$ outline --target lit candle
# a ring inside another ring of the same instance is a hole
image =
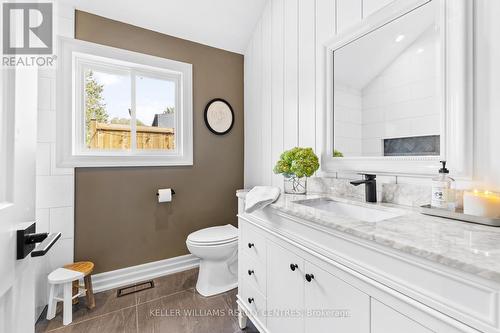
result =
[[[475,190],[471,192],[465,192],[463,199],[464,213],[468,215],[480,216],[484,217],[495,218],[500,218],[500,195],[489,191],[481,191]]]

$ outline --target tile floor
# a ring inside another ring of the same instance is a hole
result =
[[[236,297],[237,289],[218,295],[206,298],[198,294],[194,288],[198,273],[196,269],[154,279],[155,288],[139,291],[135,293],[121,297],[117,297],[117,289],[95,294],[96,307],[91,310],[86,309],[85,299],[81,298],[79,304],[73,306],[73,322],[67,326],[62,326],[62,307],[59,303],[56,317],[50,321],[46,321],[44,313],[36,325],[36,333],[48,332],[63,333],[147,333],[151,332],[160,333],[234,333],[238,332],[259,333],[248,320],[248,326],[243,332],[238,328]]]

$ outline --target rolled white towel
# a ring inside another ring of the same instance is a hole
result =
[[[255,211],[263,208],[273,203],[279,198],[281,190],[277,187],[267,186],[256,186],[247,193],[245,200],[245,213],[251,213]]]

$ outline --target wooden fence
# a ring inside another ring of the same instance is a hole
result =
[[[89,148],[94,149],[130,149],[131,145],[131,130],[130,125],[98,123],[95,119],[90,121],[90,137]],[[175,134],[173,128],[167,128],[144,126],[137,126],[136,132],[137,149],[152,149],[169,150],[175,148]]]

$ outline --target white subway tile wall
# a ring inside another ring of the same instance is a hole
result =
[[[439,135],[441,126],[440,109],[438,102],[439,94],[438,66],[439,42],[438,36],[433,29],[429,29],[396,58],[393,63],[370,82],[362,91],[362,156],[383,156],[383,139],[414,136]]]
[[[49,143],[38,143],[37,146],[36,171],[36,175],[39,176],[49,176],[51,172],[51,144]]]
[[[36,232],[49,232],[50,230],[50,213],[49,209],[36,209]]]
[[[54,104],[52,100],[52,90],[53,80],[50,78],[40,76],[39,79],[39,83],[38,102],[38,106],[39,110],[49,111],[53,111],[55,109]]]
[[[54,208],[50,209],[50,232],[61,232],[62,234],[61,239],[68,239],[73,240],[74,236],[74,207],[61,207],[59,208]]]
[[[337,79],[335,83],[334,100],[334,148],[342,152],[346,156],[384,156],[383,139],[431,135],[439,135],[441,122],[440,115],[438,75],[437,56],[439,49],[439,42],[436,33],[433,29],[429,29],[395,58],[389,66],[385,68],[362,88],[358,89],[342,85]]]
[[[48,143],[55,142],[55,110],[47,110],[39,109],[38,116],[38,124],[37,128],[38,132],[38,143]],[[41,84],[38,86],[41,87]]]
[[[72,207],[74,206],[74,177],[70,175],[53,175],[49,176],[37,176],[36,186],[37,190],[37,195],[36,202],[37,208],[49,208]]]
[[[37,230],[48,232],[63,232],[63,237],[66,244],[62,247],[59,243],[48,253],[50,265],[44,267],[50,270],[59,267],[53,263],[72,263],[73,256],[74,202],[74,179],[73,170],[65,169],[60,173],[55,162],[55,102],[52,97],[55,93],[55,75],[47,76],[48,70],[39,72],[39,102],[38,125],[37,169],[36,184]],[[62,238],[58,243],[63,242]],[[58,258],[55,261],[52,257]],[[68,243],[71,243],[71,248]]]
[[[61,232],[62,236],[46,256],[37,259],[37,279],[36,299],[37,317],[47,303],[47,275],[54,269],[73,262],[74,258],[74,169],[58,168],[55,162],[56,124],[56,78],[55,69],[39,69],[38,111],[37,156],[36,178],[37,232]],[[55,36],[74,37],[74,8],[57,2],[55,8]]]
[[[344,154],[344,156],[360,156],[362,152],[362,101],[361,92],[352,88],[344,87],[336,85],[334,93],[335,120],[334,123],[334,148]]]
[[[49,266],[50,270],[52,270],[56,267],[61,267],[67,264],[72,262],[72,257],[74,249],[74,243],[73,239],[60,239],[54,246],[51,254],[48,258]],[[68,262],[69,256],[68,254],[71,254],[71,260]]]

